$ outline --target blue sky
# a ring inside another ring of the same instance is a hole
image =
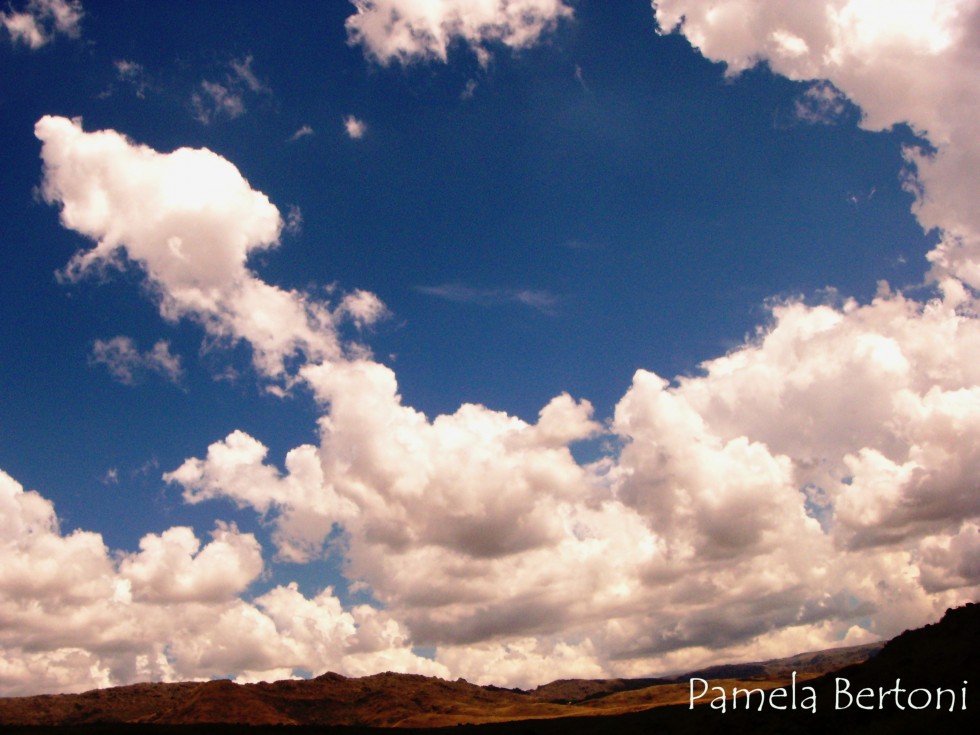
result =
[[[872,639],[924,621],[976,593],[978,403],[976,296],[976,75],[968,54],[975,2],[908,3],[887,14],[874,3],[826,2],[819,12],[731,0],[714,12],[701,2],[441,2],[100,4],[37,0],[6,6],[0,48],[0,114],[3,123],[0,456],[11,520],[4,529],[10,569],[45,569],[83,543],[77,594],[55,595],[59,571],[0,577],[0,602],[12,625],[0,638],[0,693],[55,691],[150,678],[259,677],[397,669],[520,686],[565,676],[649,675],[724,658],[751,657]],[[122,620],[118,641],[81,623],[53,639],[23,616],[31,603],[53,615]],[[257,630],[236,655],[206,655],[239,625]],[[298,630],[296,619],[318,620],[316,635]]]

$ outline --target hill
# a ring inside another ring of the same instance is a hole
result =
[[[836,729],[848,732],[917,732],[930,727],[956,728],[978,709],[980,605],[948,610],[941,622],[904,633],[886,644],[806,653],[784,659],[710,668],[667,679],[559,680],[526,692],[416,675],[386,673],[352,679],[331,672],[313,679],[240,685],[224,680],[197,683],[139,684],[75,694],[0,699],[0,722],[6,733],[53,732],[117,733],[236,732],[284,732],[296,735],[315,732],[376,733],[395,727],[406,733],[430,732],[439,727],[457,725],[452,732],[492,735],[496,733],[570,733],[709,732],[723,727],[727,732],[814,732]],[[947,687],[956,691],[966,710],[904,709],[883,699],[882,706],[866,711],[855,706],[835,707],[835,700],[848,701],[836,691],[846,679],[849,694],[895,686],[898,679],[904,689]],[[727,699],[724,713],[710,704],[689,708],[691,677],[703,678],[715,696],[734,687],[758,690],[750,711],[743,700]],[[796,688],[811,687],[817,710],[784,711],[768,705],[765,691],[792,686],[794,671]]]

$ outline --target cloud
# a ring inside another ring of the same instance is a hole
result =
[[[271,91],[268,86],[259,80],[252,69],[252,64],[254,60],[251,55],[247,55],[243,60],[233,60],[230,64],[235,76],[239,80],[245,84],[251,92],[260,93],[270,93]]]
[[[138,553],[124,555],[118,567],[120,577],[129,583],[128,590],[134,599],[160,603],[191,602],[219,602],[233,599],[247,588],[263,570],[260,546],[252,534],[241,534],[235,526],[220,523],[212,533],[213,541],[203,548],[190,527],[173,527],[159,535],[149,534],[140,540]]]
[[[312,136],[315,132],[311,126],[307,125],[303,125],[288,139],[292,142],[300,139],[306,137]]]
[[[389,312],[383,302],[373,293],[358,289],[346,295],[340,303],[339,310],[346,314],[359,329],[372,325],[388,316]]]
[[[834,124],[842,118],[848,109],[846,97],[829,82],[822,81],[811,84],[795,102],[794,107],[795,116],[802,121],[812,124]]]
[[[424,294],[461,304],[473,304],[485,307],[497,306],[512,303],[522,304],[547,314],[553,313],[559,302],[558,298],[547,291],[527,289],[507,289],[499,288],[489,289],[472,287],[457,283],[448,283],[437,286],[417,286],[416,290]]]
[[[145,68],[139,63],[127,60],[118,60],[114,62],[118,79],[127,83],[132,84],[135,90],[137,97],[144,98],[149,85],[145,77]]]
[[[47,201],[61,205],[61,223],[95,241],[96,245],[75,255],[63,271],[65,278],[77,279],[94,270],[125,267],[128,262],[142,270],[158,300],[161,315],[170,321],[185,317],[198,321],[212,338],[229,341],[246,340],[252,348],[255,366],[269,378],[283,378],[286,358],[300,353],[313,360],[337,357],[343,352],[335,331],[343,315],[331,312],[329,306],[299,291],[280,289],[257,278],[247,266],[249,255],[276,247],[284,221],[265,195],[254,191],[232,164],[206,149],[181,149],[165,155],[133,143],[114,131],[83,132],[80,121],[45,116],[36,125],[36,135],[42,142],[44,169],[43,195]]]
[[[81,21],[84,14],[81,3],[76,0],[29,0],[22,12],[11,11],[0,12],[0,22],[10,34],[14,42],[24,43],[34,50],[38,49],[50,42],[59,34],[74,38],[80,34]]]
[[[657,21],[663,32],[679,31],[709,59],[726,63],[729,76],[765,61],[775,72],[795,80],[827,80],[862,110],[861,125],[870,130],[883,130],[904,122],[926,137],[934,152],[913,148],[904,152],[912,170],[907,187],[918,196],[913,210],[925,229],[940,228],[943,239],[929,255],[936,281],[951,275],[975,289],[980,288],[980,210],[974,204],[980,188],[980,140],[976,135],[975,102],[980,96],[975,47],[980,7],[970,0],[903,0],[888,3],[863,0],[845,0],[792,4],[769,0],[656,0],[653,4]]]
[[[203,94],[195,92],[191,99],[195,114],[195,118],[205,125],[209,124],[219,117],[225,116],[232,120],[244,114],[245,108],[242,96],[219,83],[204,80],[200,83]]]
[[[253,535],[242,533],[232,524],[217,523],[210,542],[203,545],[190,528],[176,527],[142,537],[137,553],[111,553],[99,534],[83,531],[61,535],[52,503],[0,472],[0,615],[4,621],[0,634],[0,691],[5,697],[48,691],[77,691],[135,681],[170,681],[233,675],[246,679],[291,676],[294,669],[321,672],[328,668],[353,675],[379,669],[448,675],[445,667],[412,654],[409,634],[384,612],[361,606],[346,611],[329,588],[308,599],[294,585],[277,586],[248,604],[240,596],[263,571],[260,546]]]
[[[301,234],[303,225],[303,217],[301,209],[296,205],[290,205],[288,208],[284,226],[284,230],[290,235],[297,236]]]
[[[203,124],[207,125],[221,118],[233,120],[246,113],[245,99],[246,93],[272,95],[271,89],[257,77],[252,68],[253,57],[249,55],[242,59],[229,62],[231,73],[226,74],[223,83],[209,80],[201,80],[200,91],[192,93],[191,102],[195,118]]]
[[[89,359],[91,363],[105,365],[113,377],[123,384],[132,385],[136,383],[141,373],[148,372],[157,373],[172,383],[178,383],[183,375],[180,357],[171,353],[169,341],[159,340],[150,351],[140,352],[130,337],[119,335],[107,341],[96,339]]]
[[[977,596],[976,531],[980,515],[980,324],[974,291],[980,260],[976,242],[974,139],[968,101],[977,99],[975,64],[968,52],[968,4],[895,3],[800,4],[666,0],[655,5],[661,29],[679,28],[710,58],[727,61],[732,75],[762,60],[793,79],[827,79],[863,110],[862,125],[877,130],[905,120],[928,134],[936,155],[910,152],[921,222],[942,228],[940,244],[929,255],[936,288],[920,301],[881,285],[870,304],[843,298],[813,305],[797,298],[769,304],[769,320],[741,345],[673,382],[641,369],[605,424],[594,421],[589,403],[561,393],[545,405],[534,423],[473,403],[431,419],[403,402],[394,371],[339,341],[338,322],[368,323],[381,312],[375,297],[354,291],[336,307],[264,282],[247,266],[249,254],[276,246],[282,225],[278,210],[229,163],[207,151],[154,152],[110,131],[83,133],[80,124],[54,117],[39,121],[47,200],[61,205],[61,222],[97,243],[74,257],[65,272],[72,277],[129,262],[144,272],[166,318],[192,317],[213,337],[249,342],[263,375],[306,384],[320,407],[318,442],[291,449],[279,469],[260,439],[236,430],[164,475],[193,504],[223,498],[252,509],[270,526],[278,558],[298,561],[341,552],[350,589],[371,593],[378,606],[343,609],[330,589],[308,599],[287,584],[249,603],[237,596],[254,568],[249,541],[228,526],[220,555],[231,581],[203,603],[194,560],[205,553],[181,530],[151,538],[136,556],[150,581],[171,555],[190,572],[186,586],[152,583],[177,600],[166,621],[190,632],[163,650],[148,643],[168,639],[146,585],[124,584],[96,534],[58,535],[48,501],[7,486],[18,508],[0,514],[6,537],[46,539],[56,559],[66,545],[78,546],[72,562],[86,567],[71,586],[55,584],[57,565],[27,580],[16,563],[0,566],[8,606],[41,599],[44,616],[18,617],[3,650],[19,653],[32,641],[27,666],[86,666],[88,679],[132,680],[137,666],[112,657],[107,629],[54,628],[55,596],[70,596],[91,620],[107,604],[141,605],[142,655],[167,676],[280,670],[314,660],[366,671],[389,662],[518,686],[569,675],[645,675],[735,657],[774,656],[900,632]],[[442,3],[423,18],[417,6],[364,2],[349,22],[349,33],[380,61],[444,58],[450,36],[476,44],[507,38],[471,19],[443,23],[458,7]],[[420,291],[470,303],[541,303],[535,293],[444,285]],[[612,448],[587,465],[575,460],[573,442],[600,437]],[[414,659],[409,643],[435,648],[435,662]],[[315,637],[299,629],[298,619],[314,621]],[[32,522],[44,533],[20,531]]]
[[[366,123],[352,115],[350,115],[343,118],[343,122],[345,131],[349,138],[356,140],[363,138],[367,131]]]
[[[552,30],[561,19],[572,17],[572,9],[561,0],[505,0],[495,3],[471,3],[464,0],[441,0],[425,3],[414,0],[352,0],[357,12],[346,20],[349,43],[361,45],[367,57],[385,66],[395,61],[405,64],[421,60],[447,61],[449,47],[455,39],[468,45],[484,64],[489,60],[491,44],[500,43],[512,49],[519,49],[534,45],[543,34]]]

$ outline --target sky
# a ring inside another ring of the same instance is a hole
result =
[[[524,688],[563,677],[641,677],[878,640],[932,621],[980,592],[980,4],[974,0],[621,0],[353,0],[349,2],[107,3],[90,0],[9,0],[0,12],[0,697],[144,682],[228,677],[241,682],[392,670]]]

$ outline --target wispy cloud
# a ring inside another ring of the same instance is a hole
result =
[[[289,139],[290,142],[298,140],[305,137],[313,136],[315,132],[311,126],[307,125],[304,125],[297,130],[293,134]]]
[[[796,118],[808,123],[829,125],[838,123],[846,113],[850,106],[845,95],[831,83],[826,81],[819,81],[810,85],[801,96],[796,99],[794,106],[794,111]]]
[[[546,314],[554,314],[560,299],[546,290],[493,288],[477,288],[458,283],[448,283],[435,286],[417,286],[416,290],[421,293],[456,303],[477,305],[485,307],[491,307],[509,304],[520,304]]]
[[[241,116],[246,110],[242,96],[222,84],[205,80],[201,84],[202,93],[195,92],[192,96],[192,103],[195,113],[195,118],[205,125],[209,124],[220,116],[226,116],[231,119]]]
[[[117,78],[121,81],[133,85],[137,97],[144,98],[148,85],[146,78],[144,67],[140,64],[130,60],[121,59],[114,62],[117,73]]]
[[[103,364],[116,380],[126,385],[135,385],[144,373],[156,373],[174,384],[179,383],[183,375],[180,357],[171,353],[169,341],[159,340],[150,351],[140,352],[132,338],[121,335],[108,340],[95,340],[90,356],[90,363],[94,365]]]
[[[207,125],[223,116],[229,119],[238,118],[246,112],[245,97],[247,93],[271,95],[272,89],[257,77],[252,68],[253,58],[250,54],[242,60],[232,60],[229,64],[232,73],[226,74],[222,83],[206,79],[201,82],[199,91],[193,93],[191,99],[195,118],[203,124]]]
[[[76,0],[30,0],[21,12],[14,11],[0,12],[0,23],[10,34],[14,41],[26,44],[32,49],[38,49],[50,42],[59,34],[76,38],[80,33],[80,27],[83,11],[81,3]]]
[[[236,77],[244,83],[252,92],[259,93],[270,93],[271,91],[268,86],[257,78],[252,68],[253,59],[252,55],[248,55],[242,61],[232,60],[231,65],[232,69]]]

